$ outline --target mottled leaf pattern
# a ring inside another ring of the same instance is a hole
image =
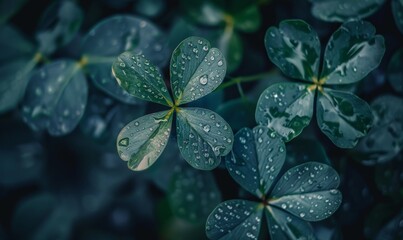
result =
[[[269,204],[280,208],[291,213],[300,218],[309,221],[320,221],[332,215],[337,209],[341,203],[341,193],[336,189],[340,182],[339,176],[335,170],[329,166],[324,164],[313,162],[309,162],[290,169],[283,175],[274,187],[269,200]]]
[[[258,101],[255,115],[256,121],[258,124],[266,126],[274,130],[282,136],[285,141],[289,141],[298,136],[302,131],[310,122],[313,113],[313,109],[315,92],[309,89],[309,85],[297,83],[276,83],[267,88],[261,95]]]
[[[264,197],[268,191],[281,169],[285,159],[285,145],[280,136],[271,130],[265,127],[255,127],[253,130],[246,128],[241,129],[235,136],[233,149],[230,155],[226,160],[226,166],[233,179],[245,189],[260,198]]]
[[[47,130],[50,135],[58,136],[70,133],[77,125],[83,115],[87,101],[88,87],[84,75],[79,66],[75,62],[68,60],[58,60],[46,65],[34,72],[28,84],[23,102],[22,113],[24,121],[34,130]]]
[[[210,48],[210,43],[205,39],[197,37],[189,37],[181,42],[175,50],[172,55],[170,66],[171,85],[175,100],[176,105],[188,103],[198,99],[208,94],[218,87],[224,79],[226,72],[226,62],[220,50],[216,48]]]
[[[362,80],[365,76],[379,65],[385,52],[385,47],[384,38],[379,35],[375,35],[375,29],[373,25],[368,22],[362,21],[351,21],[342,25],[338,30],[334,32],[327,45],[324,56],[324,62],[321,77],[325,82],[327,84],[350,84]]]
[[[315,31],[313,31],[310,25],[301,20],[285,20],[280,23],[279,28],[275,27],[270,27],[267,31],[265,37],[265,44],[268,55],[270,59],[277,67],[281,69],[284,74],[292,78],[299,79],[306,81],[311,82],[318,76],[320,53],[321,48],[319,39]]]
[[[209,216],[206,223],[206,233],[208,238],[214,240],[251,239],[258,239],[260,230],[263,211],[263,205],[255,202],[240,200],[229,200],[218,205]]]
[[[312,13],[315,17],[324,21],[335,22],[343,22],[352,19],[360,19],[365,18],[371,15],[379,9],[386,0],[310,0],[313,2]]]
[[[114,97],[126,103],[138,103],[138,100],[119,87],[116,81],[111,74],[111,66],[116,57],[120,55],[122,52],[129,51],[135,54],[144,54],[150,62],[159,67],[164,67],[169,58],[169,51],[168,44],[165,40],[165,35],[153,24],[141,18],[124,15],[118,15],[106,19],[98,24],[88,32],[84,39],[82,48],[84,57],[88,61],[86,68],[91,78],[97,87]]]
[[[161,111],[163,112],[152,113],[139,118],[129,123],[122,129],[117,138],[117,150],[121,159],[128,162],[128,166],[131,170],[140,171],[149,168],[157,159],[161,155],[167,144],[172,126],[172,111]]]
[[[177,166],[174,171],[168,192],[169,201],[172,211],[178,216],[189,221],[194,222],[205,221],[210,213],[215,207],[215,206],[221,202],[221,194],[217,186],[214,178],[211,172],[205,171],[199,171],[186,165],[182,166]]]
[[[209,110],[200,108],[181,108],[177,114],[177,125],[178,143],[181,154],[189,164],[198,169],[207,170],[211,170],[219,165],[221,156],[227,155],[231,150],[234,138],[231,127],[217,114]]]
[[[146,59],[144,55],[137,55],[130,52],[123,52],[112,65],[112,71],[119,85],[130,94],[138,98],[148,101],[154,102],[168,106],[172,106],[172,101],[164,82],[161,74],[158,68],[148,60]]]
[[[329,137],[336,146],[343,148],[352,148],[357,144],[358,140],[367,134],[372,125],[373,118],[371,110],[368,104],[364,101],[351,93],[332,90],[324,88],[324,92],[318,93],[317,106],[317,119],[318,125],[323,133]]]
[[[300,239],[313,240],[317,238],[313,235],[313,230],[311,224],[289,213],[279,209],[277,207],[273,207],[269,205],[266,208],[265,214],[270,234],[271,239],[280,240],[296,240]]]

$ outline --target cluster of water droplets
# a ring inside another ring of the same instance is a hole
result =
[[[318,221],[326,218],[333,214],[341,204],[341,195],[339,191],[335,189],[339,184],[339,178],[336,172],[330,167],[324,164],[311,162],[309,163],[302,164],[287,171],[277,183],[271,195],[274,199],[269,201],[269,204],[274,205],[299,217],[309,221]]]
[[[177,98],[181,97],[183,102],[189,102],[200,98],[206,95],[216,88],[221,83],[225,76],[226,68],[224,57],[218,49],[211,48],[207,42],[201,39],[194,38],[182,43],[179,48],[174,52],[171,67],[171,83],[175,97]]]
[[[119,85],[132,95],[136,96],[145,100],[166,104],[167,100],[171,101],[168,91],[165,85],[160,72],[158,68],[151,63],[142,55],[134,55],[128,52],[124,52],[118,59],[113,66],[113,72]]]
[[[205,167],[210,168],[216,165],[219,161],[219,157],[227,154],[231,149],[233,141],[233,135],[230,126],[217,114],[207,109],[195,108],[183,108],[178,114],[177,132],[179,136],[180,142],[179,147],[183,155],[188,156],[187,160],[197,168],[203,168]]]
[[[117,138],[117,147],[120,158],[125,161],[129,161],[128,166],[133,169],[140,170],[145,169],[152,165],[165,148],[169,138],[171,129],[171,121],[165,118],[168,111],[164,111],[151,114],[144,116],[133,121],[128,124],[122,129]],[[139,154],[143,154],[139,151],[145,148],[149,150],[144,156]]]
[[[285,145],[277,134],[265,127],[256,127],[252,130],[245,128],[240,131],[236,134],[233,148],[231,158],[227,159],[227,168],[233,178],[244,188],[259,197],[264,197],[280,170],[284,162],[285,156]]]
[[[307,89],[308,85],[300,83],[278,83],[280,84],[275,84],[266,89],[262,94],[257,104],[256,119],[260,124],[268,126],[270,129],[274,129],[279,134],[287,139],[292,139],[295,135],[300,133],[305,126],[309,124],[313,110],[314,93],[308,90]]]
[[[317,73],[319,61],[320,47],[320,43],[316,33],[312,31],[311,26],[300,22],[288,22],[280,24],[280,28],[273,27],[268,29],[265,39],[265,42],[268,55],[272,62],[278,66],[287,75],[295,78],[304,79],[308,79]],[[303,31],[297,29],[302,27]]]
[[[206,229],[207,236],[211,239],[220,239],[225,236],[232,237],[227,239],[258,239],[261,224],[262,214],[262,210],[257,210],[258,204],[252,202],[241,200],[231,200],[222,203],[212,212],[207,220]]]

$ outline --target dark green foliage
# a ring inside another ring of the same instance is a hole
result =
[[[316,117],[320,128],[336,146],[343,148],[352,148],[357,144],[358,140],[367,134],[372,124],[372,116],[368,104],[351,93],[331,90],[334,86],[354,83],[360,80],[379,65],[385,51],[385,46],[383,37],[375,34],[375,29],[370,23],[362,21],[350,21],[343,24],[331,37],[326,47],[321,73],[319,73],[320,45],[319,38],[310,25],[301,20],[287,20],[280,23],[279,28],[271,27],[267,30],[265,38],[266,50],[271,61],[286,75],[292,78],[299,79],[309,83],[294,83],[273,85],[264,91],[259,99],[256,114],[256,121],[260,124],[276,130],[287,142],[299,135],[309,123],[313,113],[314,99],[317,92],[316,103]]]
[[[340,179],[335,170],[329,166],[321,163],[309,162],[298,165],[290,169],[278,179],[278,175],[284,163],[286,155],[285,146],[279,135],[265,127],[255,127],[253,130],[246,128],[240,130],[235,136],[233,150],[230,156],[226,161],[226,165],[233,179],[245,189],[260,199],[259,203],[242,200],[232,200],[221,203],[210,215],[206,224],[206,234],[211,239],[224,239],[245,238],[258,239],[262,221],[263,213],[266,217],[271,238],[276,239],[296,239],[302,236],[310,239],[314,238],[310,225],[303,221],[319,221],[327,218],[335,212],[341,203],[341,194],[337,189]]]
[[[167,240],[242,239],[273,240],[308,239],[333,240],[352,239],[375,240],[402,239],[402,175],[402,105],[402,0],[293,0],[281,1],[259,0],[83,0],[0,0],[0,239],[32,240],[47,239],[162,239]]]

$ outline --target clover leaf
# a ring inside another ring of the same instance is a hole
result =
[[[301,237],[309,239],[314,239],[312,227],[307,221],[320,221],[332,215],[338,208],[341,202],[341,193],[336,189],[339,184],[339,177],[335,170],[326,164],[311,162],[301,164],[290,169],[278,179],[278,175],[285,161],[285,147],[281,137],[275,132],[263,126],[257,126],[253,130],[246,128],[241,129],[235,136],[233,150],[226,160],[226,165],[233,179],[237,182],[246,190],[250,192],[260,199],[259,202],[242,200],[229,200],[218,205],[208,217],[206,225],[206,233],[209,239],[258,239],[264,213],[266,217],[271,239],[297,239]]]
[[[169,138],[173,117],[176,113],[176,128],[179,149],[182,155],[189,164],[198,169],[209,170],[219,165],[221,156],[227,155],[231,151],[233,140],[233,134],[230,126],[217,114],[210,110],[199,108],[182,107],[183,104],[191,102],[209,94],[219,86],[223,80],[226,72],[226,61],[219,50],[211,47],[207,40],[197,37],[189,37],[180,43],[172,55],[170,66],[171,83],[174,99],[173,101],[157,68],[142,55],[137,55],[131,52],[123,52],[112,65],[112,72],[120,86],[130,94],[138,98],[171,107],[171,109],[162,112],[150,114],[133,121],[123,128],[117,139],[118,153],[123,160],[128,161],[129,168],[133,170],[144,170],[153,164],[163,151]]]
[[[375,99],[371,104],[372,112],[374,116],[374,126],[370,131],[359,143],[356,150],[359,160],[366,165],[372,165],[380,163],[384,163],[390,161],[394,158],[399,155],[403,148],[403,138],[400,133],[403,129],[403,98],[391,95],[384,95]]]
[[[243,0],[235,1],[230,4],[226,1],[220,0],[194,0],[194,1],[180,0],[181,5],[185,11],[186,20],[191,20],[176,27],[182,27],[180,35],[183,35],[183,27],[193,35],[203,36],[212,42],[212,44],[220,49],[228,62],[228,72],[232,72],[238,68],[243,58],[244,50],[243,42],[239,33],[242,32],[250,33],[258,30],[261,24],[261,16],[258,1],[247,1]],[[210,28],[207,32],[204,26],[208,26]]]
[[[117,56],[123,52],[128,51],[138,54],[143,54],[155,65],[162,67],[167,63],[169,55],[169,49],[166,42],[164,42],[165,36],[157,27],[148,21],[142,18],[125,15],[118,15],[106,19],[98,24],[89,31],[85,37],[82,47],[83,57],[87,62],[86,69],[96,87],[121,101],[131,104],[139,104],[138,100],[119,87],[111,73],[110,68]]]
[[[256,120],[259,124],[268,126],[276,131],[283,137],[285,141],[289,141],[298,136],[309,123],[312,117],[315,98],[317,107],[316,116],[321,129],[336,146],[343,148],[351,148],[355,146],[360,138],[366,135],[372,124],[372,114],[367,103],[351,93],[330,89],[335,87],[358,82],[379,65],[385,50],[384,40],[382,36],[375,35],[375,29],[370,23],[362,21],[352,21],[344,23],[331,37],[325,50],[321,73],[319,72],[320,46],[319,38],[310,25],[301,20],[286,20],[281,22],[279,28],[271,27],[266,31],[265,44],[269,58],[287,76],[304,81],[300,83],[277,83],[270,86],[263,92],[259,99],[255,115]]]
[[[1,76],[0,83],[0,113],[2,113],[16,107],[19,102],[22,98],[24,94],[29,78],[31,72],[37,64],[37,56],[35,53],[33,45],[23,37],[21,33],[11,26],[7,25],[0,26],[0,49],[2,53],[0,57],[0,72]],[[13,38],[13,41],[8,40]]]
[[[70,60],[59,60],[45,65],[33,73],[28,84],[26,93],[22,102],[22,116],[24,121],[34,130],[47,130],[50,135],[57,136],[63,135],[69,133],[76,127],[84,113],[87,100],[88,88],[83,72],[80,65]]]
[[[351,19],[360,19],[365,18],[371,15],[377,11],[383,4],[386,0],[367,0],[363,1],[347,0],[309,0],[313,3],[312,9],[312,13],[315,17],[324,21],[333,22],[342,22],[347,21]]]

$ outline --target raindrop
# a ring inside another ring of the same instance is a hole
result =
[[[202,75],[199,79],[200,84],[205,85],[207,84],[208,80],[208,78],[206,74],[204,75]]]
[[[219,65],[217,66],[222,66],[223,65],[223,61],[221,60],[219,60],[217,64]]]
[[[205,125],[203,128],[203,129],[205,132],[209,132],[210,130],[210,125]]]
[[[124,138],[120,140],[119,141],[119,145],[125,147],[129,145],[129,138]]]
[[[301,212],[299,215],[302,219],[305,215],[306,214]]]

